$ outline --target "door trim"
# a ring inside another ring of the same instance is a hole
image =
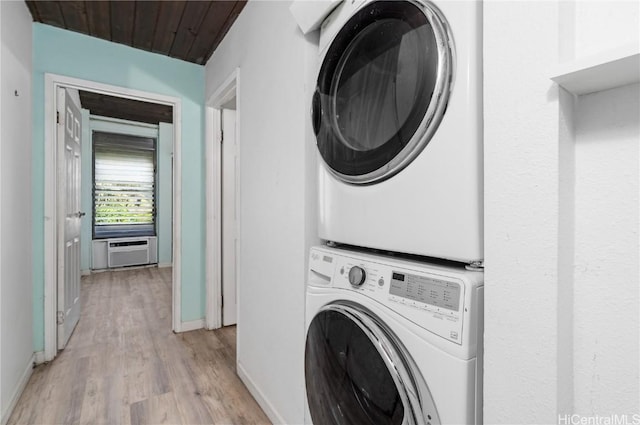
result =
[[[44,361],[51,361],[57,354],[56,316],[57,306],[57,256],[58,252],[57,241],[58,236],[57,227],[59,219],[57,212],[57,155],[55,147],[56,133],[57,87],[72,88],[136,100],[172,106],[173,112],[174,140],[173,144],[174,158],[173,187],[173,243],[172,258],[173,262],[172,281],[172,328],[174,332],[182,332],[181,311],[181,184],[182,179],[181,140],[181,98],[163,95],[50,73],[45,73],[44,119],[45,123],[44,132],[45,151],[44,162],[45,191],[44,200]]]
[[[206,329],[216,329],[222,327],[222,278],[221,273],[222,257],[221,242],[222,244],[221,223],[222,206],[220,185],[221,181],[221,126],[220,113],[224,104],[235,97],[237,102],[236,111],[236,153],[237,157],[236,168],[236,176],[240,174],[240,151],[239,147],[240,133],[240,68],[236,68],[214,92],[206,101],[206,130],[205,134],[206,148],[206,254],[206,258],[212,261],[206,261]],[[237,282],[241,281],[240,277],[239,256],[241,241],[239,237],[240,233],[239,207],[240,203],[240,180],[236,178],[236,235],[237,239],[236,258],[236,279],[237,309],[239,309],[240,301]]]

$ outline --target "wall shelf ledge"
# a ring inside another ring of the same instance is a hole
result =
[[[570,62],[557,65],[552,74],[551,79],[566,90],[576,95],[581,95],[610,89],[640,82],[640,43],[635,42],[607,50],[591,56],[580,58]]]

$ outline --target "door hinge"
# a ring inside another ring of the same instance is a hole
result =
[[[57,323],[58,325],[62,325],[63,324],[65,319],[64,312],[62,311],[57,311]]]
[[[59,124],[60,124],[60,118],[59,111],[56,111],[56,123]]]
[[[220,130],[220,143],[223,144],[224,140],[224,134],[223,130]]]

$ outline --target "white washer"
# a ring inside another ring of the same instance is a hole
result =
[[[319,233],[321,238],[340,243],[471,263],[483,260],[482,83],[482,4],[478,1],[451,1],[405,0],[399,1],[347,0],[337,7],[322,23],[319,43],[320,67],[312,104],[314,133],[323,162],[319,174]]]
[[[324,247],[315,247],[310,250],[309,271],[306,295],[306,320],[305,377],[307,406],[304,423],[317,425],[450,424],[482,424],[482,363],[483,273],[459,267],[438,265]]]

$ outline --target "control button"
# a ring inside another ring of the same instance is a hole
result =
[[[341,267],[340,272],[341,275],[345,274],[344,273],[344,267]]]
[[[381,287],[384,286],[384,279],[382,278],[381,277],[378,281],[378,285]]]
[[[361,286],[366,280],[366,273],[363,268],[358,266],[354,266],[349,270],[348,279],[351,285],[356,286]]]

